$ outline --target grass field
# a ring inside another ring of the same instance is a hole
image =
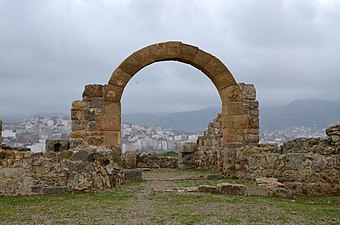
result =
[[[98,193],[85,193],[81,194],[69,193],[54,195],[25,196],[9,197],[0,197],[0,224],[340,224],[340,197],[300,197],[293,199],[283,199],[271,197],[257,197],[229,196],[221,194],[207,193],[190,193],[174,191],[179,188],[204,184],[214,184],[222,181],[206,180],[158,180],[157,177],[180,177],[200,174],[202,171],[184,171],[164,170],[145,172],[145,176],[153,179],[146,181],[129,181],[123,186],[115,190]]]

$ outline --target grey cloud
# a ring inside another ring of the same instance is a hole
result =
[[[71,102],[80,98],[85,84],[92,83],[106,83],[115,67],[128,56],[135,51],[150,44],[170,40],[178,40],[195,45],[221,59],[231,71],[238,82],[254,83],[257,87],[258,97],[262,104],[285,103],[295,99],[308,97],[330,99],[340,99],[338,88],[340,67],[340,31],[337,27],[340,19],[340,3],[322,4],[315,0],[291,0],[273,1],[269,0],[221,1],[148,0],[112,1],[107,0],[95,1],[86,0],[72,1],[9,1],[0,1],[0,115],[54,111],[69,112]],[[195,68],[181,64],[164,62],[151,65],[138,73],[130,82],[126,88],[123,97],[123,108],[125,112],[163,110],[172,111],[196,108],[221,104],[218,95],[211,81]]]

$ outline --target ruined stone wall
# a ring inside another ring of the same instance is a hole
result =
[[[216,119],[208,125],[208,129],[204,132],[204,136],[199,137],[196,144],[196,151],[194,156],[194,160],[195,164],[198,168],[212,170],[223,170],[223,148],[224,150],[223,144],[222,124],[221,114],[218,114]]]
[[[244,97],[243,103],[238,106],[242,108],[242,113],[247,116],[247,120],[237,121],[224,121],[228,124],[223,125],[231,128],[238,128],[238,126],[248,127],[241,131],[245,134],[240,134],[236,132],[232,132],[227,134],[222,133],[226,131],[222,127],[223,120],[222,115],[227,114],[232,114],[235,107],[225,108],[226,112],[217,115],[216,119],[208,125],[208,129],[204,132],[204,136],[198,138],[197,143],[197,150],[194,157],[196,167],[204,169],[215,170],[220,170],[227,169],[228,172],[234,169],[233,165],[235,156],[235,150],[233,149],[244,145],[234,145],[236,144],[226,142],[229,136],[236,136],[240,138],[240,142],[247,144],[257,144],[259,140],[259,104],[256,98],[256,91],[254,85],[241,83],[239,85]],[[225,168],[230,164],[231,168]]]
[[[275,177],[294,193],[313,195],[340,194],[340,148],[333,145],[325,139],[310,139],[300,138],[286,143],[281,147],[274,145],[266,145],[248,146],[242,147],[236,150],[236,155],[235,176],[239,178],[248,179],[253,179],[263,177]]]
[[[195,154],[195,161],[197,168],[223,170],[225,175],[235,177],[242,179],[254,179],[264,177],[273,177],[284,183],[294,194],[323,195],[330,194],[340,194],[340,124],[329,128],[326,130],[327,138],[323,139],[319,138],[301,138],[285,143],[281,146],[262,144],[249,144],[234,149],[233,159],[228,159],[221,145],[220,115],[218,115],[214,122],[209,124],[209,126],[203,137],[198,138]],[[228,171],[231,167],[233,171]]]
[[[174,157],[160,156],[155,155],[150,153],[140,153],[136,155],[136,157],[137,167],[140,168],[173,168],[173,169],[178,167],[178,159]]]
[[[0,195],[25,195],[47,193],[53,193],[64,192],[69,190],[80,191],[94,191],[113,188],[122,182],[123,177],[120,166],[116,163],[117,159],[115,159],[110,148],[102,148],[94,149],[89,147],[85,147],[59,152],[50,152],[34,153],[30,151],[4,150],[0,148]]]
[[[114,144],[113,140],[120,139],[121,120],[120,116],[120,103],[114,102],[115,98],[114,93],[109,91],[107,85],[91,84],[90,85],[86,85],[83,94],[83,100],[78,100],[73,102],[71,111],[72,129],[70,143],[70,148],[75,147],[80,145],[97,146],[113,145]],[[104,98],[106,102],[104,106]],[[120,146],[114,146],[118,148]],[[105,138],[107,136],[110,138]]]

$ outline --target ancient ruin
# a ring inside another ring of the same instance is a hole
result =
[[[12,148],[2,145],[0,136],[0,195],[25,195],[43,193],[57,193],[69,190],[80,191],[94,191],[110,189],[122,183],[126,177],[141,177],[141,172],[128,171],[124,176],[124,168],[133,169],[137,167],[167,168],[196,168],[221,171],[223,177],[230,177],[242,179],[257,179],[259,186],[280,188],[279,193],[322,195],[340,194],[340,124],[327,129],[327,139],[299,139],[286,143],[282,146],[258,144],[259,138],[259,106],[254,85],[237,83],[227,68],[220,60],[196,47],[179,42],[166,42],[148,46],[135,52],[123,61],[114,71],[108,83],[104,85],[96,84],[86,85],[81,100],[74,101],[71,108],[72,130],[70,140],[47,140],[45,152],[34,153],[24,148]],[[130,79],[141,69],[155,62],[173,60],[189,64],[200,70],[213,82],[219,93],[222,104],[222,112],[208,127],[203,136],[198,139],[196,143],[188,143],[183,145],[178,159],[141,154],[129,153],[122,157],[120,148],[121,118],[121,99],[123,91]],[[253,195],[255,189],[232,185],[225,183],[215,187],[197,187],[206,190],[214,189],[224,193],[228,191],[249,195]]]
[[[131,78],[141,69],[153,63],[173,60],[189,64],[200,70],[213,82],[219,93],[222,104],[222,116],[223,142],[224,148],[233,150],[232,149],[246,144],[257,143],[259,139],[258,103],[255,98],[256,98],[254,86],[250,85],[238,85],[226,66],[218,59],[212,55],[196,47],[178,42],[166,42],[148,46],[135,52],[125,59],[114,71],[107,85],[92,84],[85,86],[82,100],[73,102],[71,111],[72,115],[72,123],[71,146],[76,146],[82,144],[97,146],[103,146],[107,145],[120,147],[121,119],[121,99],[124,89]]]

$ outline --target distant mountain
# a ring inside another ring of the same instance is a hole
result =
[[[272,107],[265,107],[260,105],[260,129],[269,131],[276,130],[280,130],[295,126],[303,126],[313,128],[320,130],[329,127],[330,124],[340,123],[340,101],[330,101],[315,99],[304,99],[302,100],[296,100],[289,104],[284,106]],[[216,118],[216,114],[221,111],[221,107],[210,107],[199,110],[171,113],[162,113],[150,114],[146,113],[130,114],[122,114],[122,121],[138,124],[145,124],[153,126],[161,126],[162,128],[188,132],[200,132],[205,130],[210,122]],[[12,117],[2,117],[3,123],[13,123],[22,121],[31,116],[16,116]],[[58,115],[69,116],[69,115],[62,113],[38,113],[33,116],[54,116]]]
[[[340,123],[340,101],[328,101],[316,99],[305,99],[301,100],[297,100],[285,106],[273,107],[262,107],[260,103],[260,130],[279,130],[295,126],[303,126],[313,128],[320,130],[329,127],[329,125],[336,123]],[[182,131],[202,131],[206,129],[209,123],[215,119],[217,112],[221,112],[221,107],[212,107],[194,111],[160,114],[149,114],[145,113],[135,114],[122,114],[122,122],[129,122],[138,124],[142,123],[153,126],[159,126],[166,128]]]
[[[294,126],[302,126],[319,129],[323,129],[329,127],[329,125],[340,122],[340,101],[330,101],[315,99],[305,99],[301,100],[296,100],[289,104],[285,106],[277,107],[260,107],[260,122],[261,130],[278,130],[283,129]]]
[[[61,116],[66,116],[70,117],[70,115],[63,113],[56,113],[40,112],[42,113],[38,113],[31,115],[24,115],[8,116],[0,117],[0,118],[3,122],[4,123],[19,123],[23,121],[28,118],[33,117],[39,116],[44,117]]]
[[[216,116],[218,112],[222,112],[220,107],[209,107],[211,108],[206,108],[199,110],[182,112],[178,112],[165,114],[149,114],[145,113],[131,114],[122,114],[122,122],[127,122],[139,124],[146,124],[152,126],[161,126],[162,128],[190,132],[200,132],[206,129],[208,125]]]

